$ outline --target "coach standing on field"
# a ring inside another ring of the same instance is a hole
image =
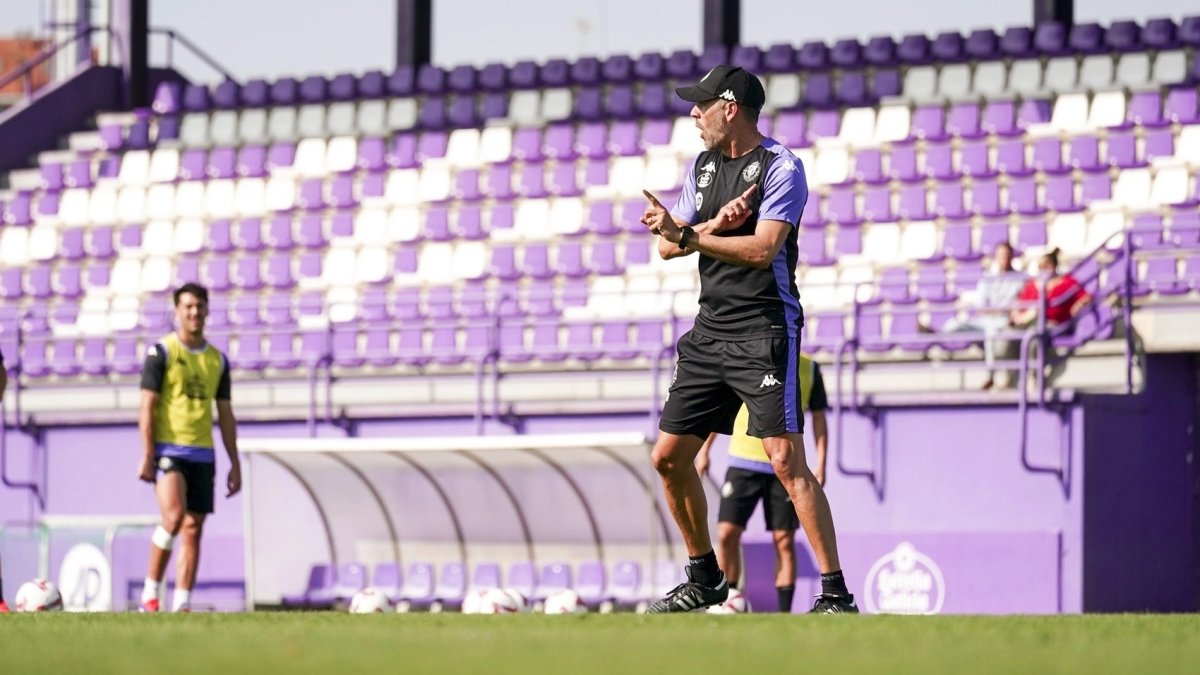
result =
[[[757,120],[766,95],[759,78],[739,67],[721,65],[710,71],[697,85],[677,89],[678,96],[695,104],[691,111],[705,148],[687,172],[681,197],[670,212],[650,192],[642,222],[659,238],[658,251],[666,259],[698,253],[701,288],[696,326],[679,340],[675,375],[664,408],[652,461],[663,482],[666,498],[690,555],[686,582],[650,607],[649,612],[684,612],[724,602],[728,594],[728,582],[717,564],[708,529],[706,496],[692,462],[710,432],[729,434],[743,401],[749,411],[748,435],[761,438],[773,470],[786,489],[815,554],[822,576],[822,592],[811,611],[821,613],[858,612],[841,572],[832,515],[823,489],[806,464],[802,442],[803,414],[797,364],[803,316],[794,279],[797,257],[797,227],[808,193],[802,164],[783,145],[758,133]]]

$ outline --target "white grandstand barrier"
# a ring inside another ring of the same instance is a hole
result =
[[[179,131],[179,143],[187,148],[200,148],[207,147],[209,143],[208,133],[209,123],[209,113],[197,112],[185,114],[181,119]]]
[[[1160,167],[1155,173],[1149,201],[1154,205],[1164,205],[1179,204],[1187,201],[1189,189],[1191,182],[1188,171],[1186,166],[1177,165]]]
[[[241,217],[254,217],[263,215],[266,211],[266,185],[264,180],[260,178],[243,178],[237,181],[234,208]]]
[[[903,92],[904,97],[913,100],[922,101],[934,99],[937,94],[937,70],[931,66],[917,66],[909,68],[904,77]]]
[[[451,131],[448,138],[445,160],[451,167],[474,167],[480,164],[481,131],[476,128],[464,128]]]
[[[882,105],[878,113],[876,125],[873,136],[875,143],[889,143],[904,140],[909,136],[911,125],[911,110],[906,103]]]
[[[111,225],[118,221],[117,209],[118,195],[117,187],[111,183],[102,183],[92,188],[88,211],[88,221],[94,225]]]
[[[8,172],[9,190],[16,191],[34,191],[44,189],[44,182],[39,169],[19,169]]]
[[[1078,84],[1079,76],[1078,64],[1074,56],[1065,56],[1048,59],[1043,72],[1042,89],[1043,93],[1051,93],[1066,92],[1074,90]]]
[[[248,144],[265,144],[269,139],[267,128],[267,108],[253,108],[241,111],[238,126],[238,135],[242,142]]]
[[[175,185],[163,183],[150,186],[146,193],[145,206],[145,216],[150,219],[174,219]]]
[[[389,251],[385,248],[379,247],[363,247],[358,250],[354,271],[355,281],[361,284],[372,284],[385,281],[390,271],[391,262],[388,255]]]
[[[329,174],[335,174],[353,171],[357,164],[357,139],[352,136],[338,136],[329,140],[326,150],[324,173]]]
[[[1041,93],[1043,69],[1040,61],[1036,59],[1015,60],[1010,66],[1005,91],[1012,94],[1033,95]],[[975,82],[979,83],[978,74]]]
[[[206,223],[200,219],[183,219],[176,223],[174,232],[172,253],[177,255],[182,254],[199,253],[205,248],[205,235]]]
[[[386,213],[386,219],[385,228],[387,241],[395,243],[405,243],[419,240],[421,233],[421,223],[420,210],[414,206],[399,206]],[[360,218],[367,209],[365,208],[360,210]]]
[[[94,131],[86,131],[70,133],[67,137],[67,146],[68,150],[81,153],[90,153],[105,151],[103,140],[98,132]]]
[[[209,138],[215,145],[228,146],[236,145],[238,141],[238,116],[236,111],[228,110],[221,110],[213,113],[210,119]]]
[[[385,186],[384,197],[387,203],[393,205],[414,205],[419,204],[419,175],[416,169],[399,169],[390,171]]]
[[[153,220],[144,228],[142,239],[142,252],[148,256],[163,256],[170,255],[174,249],[173,239],[174,233],[174,226],[172,221],[166,220]]]
[[[1182,128],[1179,133],[1176,145],[1175,156],[1180,160],[1188,164],[1193,167],[1200,167],[1200,125],[1189,125]]]
[[[299,107],[297,114],[296,129],[297,135],[302,138],[321,137],[326,136],[326,107],[321,104],[307,104]]]
[[[304,137],[297,143],[295,157],[292,167],[300,177],[315,177],[325,175],[325,165],[326,143],[325,138],[309,137]]]
[[[1126,106],[1126,96],[1123,90],[1097,92],[1093,97],[1087,122],[1087,126],[1094,128],[1100,128],[1117,126],[1124,122]]]
[[[492,164],[508,160],[512,153],[512,129],[504,125],[493,125],[484,128],[481,134],[479,144],[479,151],[477,159],[481,164]]]
[[[63,191],[60,199],[57,220],[65,225],[72,226],[84,225],[88,223],[88,207],[90,196],[90,190],[82,188],[71,188]]]
[[[117,178],[120,183],[126,185],[142,185],[146,183],[152,166],[150,153],[145,150],[131,150],[121,154],[121,162]],[[177,151],[172,150],[176,159],[177,165],[178,155]],[[156,150],[154,154],[159,154],[165,150]],[[174,180],[174,172],[170,178]]]
[[[148,169],[137,168],[134,178],[126,182],[123,175],[125,164],[129,159],[129,152],[122,155],[122,171],[121,182],[133,185],[144,185],[147,181],[159,183],[175,181],[179,174],[180,154],[177,148],[157,148],[149,156],[149,162]]]
[[[537,90],[522,90],[511,93],[508,116],[516,126],[535,126],[541,123],[540,111],[541,105],[541,92]]]
[[[328,109],[326,121],[328,133],[334,136],[354,136],[357,131],[355,126],[356,110],[356,104],[351,101],[340,101],[331,104]]]
[[[381,247],[391,242],[406,241],[411,241],[415,239],[418,232],[413,232],[411,238],[401,239],[389,230],[388,213],[385,209],[377,207],[363,207],[355,214],[353,226],[353,245],[364,247]]]
[[[167,290],[171,287],[173,278],[173,266],[172,259],[168,257],[149,257],[143,265],[141,277],[139,283],[139,292],[144,293],[159,293]]]
[[[295,107],[283,106],[271,107],[268,114],[266,130],[267,136],[271,141],[282,142],[296,141],[297,137],[297,111]]]
[[[440,202],[449,198],[452,185],[452,178],[450,168],[444,161],[440,160],[429,159],[424,162],[422,167],[419,171],[419,199],[423,202]]]
[[[952,100],[963,99],[971,93],[971,73],[969,64],[947,64],[942,67],[939,77],[937,88],[938,96]]]
[[[571,115],[573,99],[571,90],[567,88],[555,88],[543,90],[541,98],[540,118],[545,121],[555,121],[568,119]]]
[[[206,218],[230,218],[237,215],[236,189],[238,185],[231,179],[218,179],[207,181],[204,198],[204,210]]]
[[[416,125],[418,117],[418,109],[417,100],[406,97],[393,99],[388,106],[386,121],[387,129],[395,131],[403,131],[411,129]]]
[[[1114,78],[1114,82],[1117,86],[1131,88],[1140,88],[1146,86],[1151,78],[1150,54],[1146,52],[1126,53],[1119,56]]]
[[[1078,133],[1088,129],[1088,99],[1085,93],[1060,94],[1055,101],[1050,122],[1050,127],[1056,130],[1068,133]]]
[[[176,189],[173,212],[169,217],[202,218],[207,215],[205,207],[205,194],[206,184],[201,181],[186,181],[179,184]]]
[[[357,132],[365,136],[381,136],[389,132],[387,102],[383,100],[366,100],[358,104],[355,125]]]
[[[488,256],[488,247],[483,241],[460,241],[454,245],[452,268],[452,276],[457,279],[476,279],[483,278],[487,272]]]
[[[554,199],[551,203],[549,216],[552,233],[561,236],[568,236],[580,233],[584,229],[585,213],[582,199],[572,197]]]
[[[295,205],[297,188],[295,180],[290,176],[277,174],[268,179],[266,187],[265,202],[266,209],[270,211],[284,211],[292,209]]]
[[[866,145],[871,143],[875,136],[876,112],[873,107],[849,108],[843,112],[841,127],[838,138],[841,143],[847,145],[854,145],[859,144]]]
[[[1082,88],[1095,90],[1110,87],[1114,78],[1114,63],[1112,55],[1106,54],[1097,54],[1084,57],[1080,67],[1078,84]]]
[[[1130,208],[1137,208],[1149,202],[1152,182],[1150,171],[1141,167],[1137,169],[1125,169],[1119,173],[1112,192],[1112,201],[1117,205]]]
[[[500,235],[506,235],[510,238],[533,240],[546,240],[552,238],[553,233],[550,226],[550,208],[549,201],[544,199],[522,199],[516,204],[513,229],[507,233],[502,230],[494,230],[492,234],[493,238],[500,236],[502,241],[505,237]]]
[[[29,229],[27,248],[28,259],[35,261],[46,261],[55,258],[58,252],[59,232],[57,228],[52,225],[36,225]]]
[[[976,95],[992,98],[1002,95],[1007,91],[1008,83],[1008,70],[1004,61],[997,60],[977,63],[972,82],[972,92]]]
[[[442,242],[425,243],[421,248],[418,258],[418,268],[417,273],[419,277],[431,283],[447,283],[453,280],[453,248],[451,244]]]
[[[1166,85],[1182,82],[1187,78],[1187,53],[1183,50],[1157,52],[1155,57],[1152,74],[1152,79],[1155,84]]]

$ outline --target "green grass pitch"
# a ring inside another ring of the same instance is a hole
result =
[[[0,673],[195,673],[221,675],[244,672],[341,673],[373,672],[450,673],[768,673],[772,672],[969,673],[1146,673],[1193,672],[1200,667],[1200,617],[1193,615],[1107,615],[1044,617],[997,617],[777,616],[773,615],[705,616],[578,615],[574,616],[354,615],[339,613],[260,613],[224,615],[49,614],[0,616]]]

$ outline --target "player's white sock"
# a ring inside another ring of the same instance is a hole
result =
[[[149,601],[160,597],[160,587],[161,583],[157,580],[147,577],[144,582],[144,586],[141,597],[141,602],[145,603]]]
[[[191,609],[190,601],[191,589],[184,589],[176,587],[173,597],[173,606],[172,611],[177,612]]]

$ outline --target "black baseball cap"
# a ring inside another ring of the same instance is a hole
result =
[[[721,64],[712,69],[696,85],[677,88],[676,93],[684,100],[695,103],[718,98],[733,101],[748,108],[761,109],[765,102],[765,91],[761,82],[757,77],[743,68],[725,64]]]

